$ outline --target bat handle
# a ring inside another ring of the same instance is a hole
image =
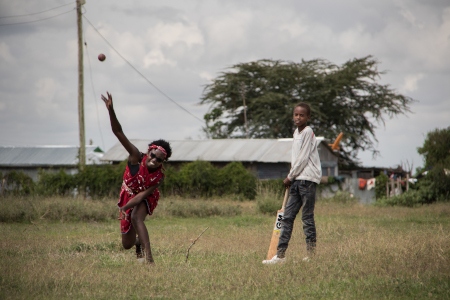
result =
[[[284,201],[283,199],[282,209],[284,210],[289,194],[289,188],[286,188],[285,190]]]

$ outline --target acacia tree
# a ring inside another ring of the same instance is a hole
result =
[[[425,164],[424,169],[428,170],[439,165],[441,165],[446,168],[450,168],[450,125],[448,128],[436,129],[428,133],[424,142],[423,146],[418,148],[418,153],[424,156],[424,160]]]
[[[426,175],[419,180],[418,188],[421,192],[422,198],[424,203],[432,202],[439,200],[450,201],[450,131],[450,127],[440,129],[436,129],[428,133],[423,145],[424,146],[418,148],[418,153],[424,156],[424,168],[418,170],[420,174],[424,169],[428,171]]]
[[[278,60],[260,60],[252,62],[236,64],[221,74],[205,87],[200,104],[210,104],[210,109],[204,116],[206,126],[204,130],[210,138],[281,138],[292,137],[293,130],[292,113],[293,107],[299,102],[309,103],[312,111],[311,126],[317,135],[333,141],[341,131],[345,134],[341,142],[341,156],[343,162],[354,163],[358,151],[372,151],[373,155],[377,154],[374,144],[377,140],[374,132],[378,124],[384,124],[385,118],[409,112],[409,106],[414,99],[398,94],[387,85],[381,85],[377,81],[383,73],[377,70],[378,62],[371,56],[350,60],[339,66],[322,59],[317,59],[298,63]]]

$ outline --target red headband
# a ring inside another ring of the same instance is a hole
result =
[[[148,151],[151,151],[153,149],[157,149],[161,151],[165,156],[166,157],[167,157],[167,153],[166,151],[163,147],[156,145],[153,144],[149,146]]]

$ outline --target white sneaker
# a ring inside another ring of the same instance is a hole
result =
[[[143,256],[142,258],[138,258],[137,261],[139,263],[144,264],[145,263],[145,259]]]
[[[310,262],[311,260],[311,258],[307,256],[308,257],[304,257],[302,260],[305,262]]]
[[[276,254],[272,259],[268,260],[263,260],[262,263],[265,264],[281,264],[285,262],[286,258],[278,258],[278,257]]]

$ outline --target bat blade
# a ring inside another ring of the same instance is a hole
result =
[[[269,260],[273,258],[276,255],[278,243],[281,231],[281,222],[283,218],[284,212],[284,208],[287,200],[288,194],[288,190],[286,189],[284,198],[283,203],[281,209],[277,211],[277,215],[274,226],[270,243],[269,248],[266,259]]]

